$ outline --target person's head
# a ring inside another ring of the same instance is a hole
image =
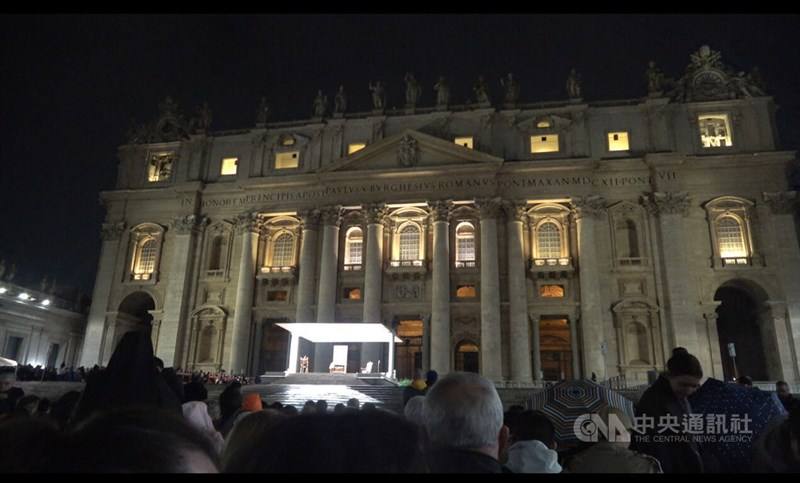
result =
[[[345,405],[341,403],[337,403],[334,407],[333,413],[336,414],[340,414],[344,413],[347,409]]]
[[[425,399],[425,396],[414,396],[407,401],[405,408],[404,406],[403,414],[406,420],[421,426],[424,426],[423,411],[423,407]]]
[[[184,385],[184,402],[198,401],[203,402],[207,400],[208,396],[208,392],[205,386],[201,381],[194,380]]]
[[[226,387],[220,395],[219,398],[219,402],[220,412],[223,418],[227,417],[233,414],[242,407],[243,399],[241,392],[241,385],[234,383]]]
[[[323,413],[327,412],[327,409],[328,405],[326,400],[318,400],[316,403],[316,408],[318,413]]]
[[[17,409],[24,409],[29,415],[33,415],[36,412],[40,402],[40,398],[34,395],[28,395],[19,399],[16,406]]]
[[[74,410],[81,396],[80,391],[69,391],[60,397],[52,406],[50,412],[50,416],[63,428],[68,424]]]
[[[786,399],[792,396],[790,390],[788,383],[784,381],[778,381],[776,384],[776,391],[778,396],[782,399]]]
[[[362,407],[362,411],[364,411],[368,412],[377,410],[377,406],[373,403],[369,402],[365,403],[364,403]]]
[[[438,375],[437,371],[433,370],[429,370],[426,374],[426,375],[425,379],[428,386],[432,386],[438,379]]]
[[[16,373],[12,370],[4,370],[0,372],[0,392],[6,392],[10,390],[13,385],[16,381]]]
[[[678,347],[673,350],[672,357],[668,360],[667,365],[668,372],[667,375],[673,393],[679,398],[685,398],[689,396],[699,388],[701,380],[703,376],[702,368],[697,358],[689,353],[685,348]]]
[[[281,407],[281,412],[285,415],[291,417],[296,416],[300,413],[299,412],[297,408],[291,405],[287,405],[282,408]]]
[[[251,444],[235,465],[226,465],[226,471],[250,473],[391,473],[420,472],[424,470],[423,458],[419,444],[419,433],[416,426],[384,411],[350,412],[341,415],[323,414],[310,414],[284,420]]]
[[[317,407],[315,402],[311,400],[309,400],[305,402],[305,403],[302,410],[302,414],[309,414],[317,412]]]
[[[753,383],[751,378],[747,376],[743,376],[738,379],[737,378],[737,383],[743,386],[749,387],[753,387]]]
[[[514,415],[511,425],[509,426],[511,443],[534,440],[539,441],[551,449],[556,449],[557,446],[555,428],[553,424],[546,415],[538,411],[528,410]]]
[[[440,379],[427,394],[423,407],[423,416],[430,443],[434,446],[480,451],[497,458],[499,452],[506,443],[509,430],[503,426],[503,406],[494,384],[490,381],[474,373],[460,372],[453,372]]]
[[[167,473],[218,473],[218,462],[212,442],[189,424],[183,417],[172,412],[150,407],[141,407],[105,412],[98,412],[77,427],[69,439],[68,461],[68,471],[100,473],[156,472]]]
[[[156,369],[160,372],[164,370],[165,366],[163,360],[157,357],[154,357],[154,365]]]
[[[274,410],[269,409],[261,411],[254,412],[247,415],[236,424],[227,438],[224,451],[222,457],[222,466],[224,470],[240,467],[243,463],[240,458],[246,457],[249,453],[253,444],[270,430],[274,426],[288,417],[284,413]]]
[[[360,401],[356,398],[352,398],[347,401],[347,407],[350,408],[355,409],[359,409],[360,405]]]
[[[260,395],[257,393],[249,393],[243,396],[242,410],[251,412],[260,411],[264,408],[262,402]]]

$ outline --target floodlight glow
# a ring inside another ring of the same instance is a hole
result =
[[[295,336],[303,338],[315,343],[347,342],[351,343],[360,342],[371,342],[388,343],[391,337],[391,333],[383,324],[375,323],[282,323],[276,325],[290,332]],[[402,344],[403,340],[395,336],[395,341]]]
[[[0,294],[5,294],[7,291],[8,290],[4,287],[0,287]]]
[[[46,300],[42,301],[42,305],[46,306],[50,305],[51,301],[48,299],[44,299]]]
[[[18,295],[18,298],[23,300],[27,300],[31,297],[28,294],[23,292]]]

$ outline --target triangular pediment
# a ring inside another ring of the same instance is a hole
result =
[[[479,164],[500,166],[503,162],[502,158],[464,147],[418,131],[406,130],[400,133],[384,139],[357,152],[339,159],[332,164],[322,168],[320,172],[345,171],[381,170],[390,170],[424,168],[432,168],[453,165]]]

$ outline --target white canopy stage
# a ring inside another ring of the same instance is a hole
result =
[[[301,337],[314,343],[389,343],[388,375],[393,374],[394,343],[398,342],[402,344],[403,340],[395,336],[393,332],[380,323],[280,323],[276,325],[290,332],[291,336],[289,362],[286,373],[296,373],[298,359],[299,339]]]

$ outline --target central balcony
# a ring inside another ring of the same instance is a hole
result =
[[[530,272],[537,278],[566,278],[575,272],[571,257],[562,257],[558,258],[535,258],[530,261]]]
[[[280,267],[261,267],[256,278],[263,281],[268,284],[273,286],[284,285],[289,285],[295,282],[297,274],[297,267],[293,266],[284,266]]]
[[[427,268],[425,260],[392,260],[388,262],[385,270],[394,280],[403,279],[422,279],[427,272]]]

